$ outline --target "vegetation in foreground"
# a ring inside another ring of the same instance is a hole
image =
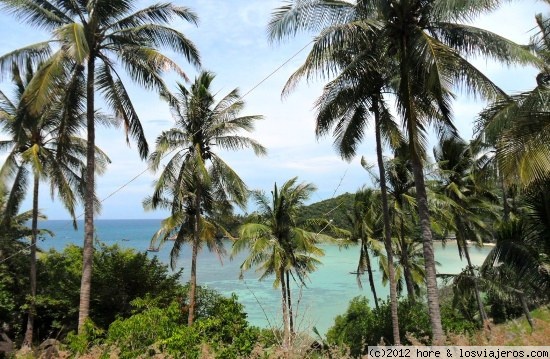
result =
[[[197,287],[196,320],[192,326],[187,326],[188,286],[180,283],[180,273],[170,274],[167,266],[143,253],[98,243],[94,256],[94,288],[90,318],[83,333],[77,334],[79,283],[82,249],[76,246],[68,246],[62,253],[53,250],[39,254],[38,265],[39,291],[36,298],[36,336],[43,344],[34,348],[34,352],[23,351],[13,354],[17,357],[36,357],[47,352],[55,357],[114,358],[130,358],[154,356],[158,358],[214,358],[341,357],[361,357],[366,345],[375,345],[383,342],[390,343],[393,334],[389,302],[381,301],[377,307],[372,307],[366,298],[358,297],[352,300],[346,312],[336,318],[325,338],[293,331],[290,341],[285,331],[274,328],[260,329],[249,324],[243,307],[236,296],[224,297],[212,290]],[[516,301],[505,303],[490,296],[484,297],[487,308],[506,308],[506,314],[495,315],[494,321],[506,322],[487,331],[480,330],[475,299],[465,307],[457,304],[451,285],[440,292],[442,299],[442,320],[448,344],[505,345],[543,345],[550,330],[550,310],[544,306],[531,313],[534,329],[523,319],[512,319],[523,314],[520,303]],[[21,260],[10,266],[3,266],[0,278],[0,314],[5,321],[3,331],[17,342],[23,340],[26,308],[25,283],[29,262]],[[400,329],[404,344],[427,344],[431,342],[428,312],[425,301],[403,298],[399,302]],[[288,340],[286,347],[281,345]]]

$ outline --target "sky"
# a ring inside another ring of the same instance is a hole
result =
[[[244,98],[246,105],[242,115],[263,115],[264,119],[258,122],[254,132],[249,135],[267,147],[269,155],[257,158],[251,150],[232,152],[222,152],[222,156],[244,180],[250,189],[260,189],[269,192],[275,182],[281,183],[295,176],[301,181],[314,183],[318,189],[310,200],[314,202],[347,192],[354,192],[363,185],[370,183],[369,175],[360,165],[361,155],[370,163],[375,164],[374,132],[370,127],[364,142],[360,147],[357,157],[348,162],[342,160],[334,150],[332,137],[316,139],[314,132],[314,101],[321,94],[323,81],[303,82],[288,96],[281,98],[281,91],[287,79],[304,61],[310,46],[301,51],[312,39],[315,34],[302,34],[278,44],[270,44],[266,35],[267,24],[273,10],[285,3],[278,0],[188,0],[173,2],[177,5],[190,7],[199,17],[199,27],[182,22],[174,22],[173,27],[182,32],[195,43],[200,52],[203,68],[216,74],[212,89],[223,96],[236,87],[244,94],[250,91]],[[101,212],[96,219],[126,219],[163,218],[167,214],[162,212],[144,212],[142,205],[143,199],[152,193],[153,181],[158,174],[147,171],[129,184],[128,182],[147,169],[147,164],[140,159],[135,145],[128,146],[122,129],[100,128],[97,132],[97,145],[108,154],[112,161],[106,173],[97,179],[97,195],[104,200]],[[549,13],[550,9],[540,1],[523,0],[508,3],[493,13],[476,19],[474,25],[490,30],[519,43],[526,43],[533,34],[535,13]],[[144,128],[151,151],[157,135],[173,126],[173,119],[166,104],[156,94],[133,85],[128,80],[128,89]],[[476,66],[508,93],[524,92],[535,86],[536,69],[530,68],[508,68],[484,59],[472,59]],[[6,13],[0,12],[0,54],[49,38],[50,34],[19,23]],[[453,105],[455,123],[464,139],[471,139],[473,120],[485,104],[459,94]],[[39,206],[48,219],[68,219],[69,215],[58,201],[52,200],[47,189],[40,196]],[[180,56],[172,56],[192,80],[199,72]],[[0,88],[11,95],[9,78],[3,76]],[[135,7],[140,8],[155,2],[147,0],[140,0]],[[30,194],[23,205],[23,210],[32,208]],[[172,89],[175,84],[175,76],[169,76],[166,81]],[[6,139],[5,134],[0,133],[0,139]],[[0,162],[6,157],[0,154]],[[253,211],[252,205],[246,211]]]

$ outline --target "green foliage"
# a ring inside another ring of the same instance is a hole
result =
[[[173,302],[166,308],[155,307],[149,308],[126,319],[118,319],[110,325],[107,336],[106,344],[113,344],[117,346],[121,349],[120,358],[133,358],[142,353],[160,339],[171,337],[179,326],[182,326],[185,320],[182,314],[180,303]]]
[[[84,324],[84,327],[81,333],[77,334],[74,332],[69,332],[65,340],[68,346],[72,353],[80,354],[86,353],[91,346],[98,344],[102,341],[105,331],[98,327],[89,319],[87,319]]]
[[[148,258],[146,253],[138,253],[130,249],[123,249],[117,246],[107,246],[100,244],[94,254],[93,281],[94,288],[91,299],[91,318],[97,327],[106,329],[117,317],[126,318],[133,314],[130,302],[139,297],[145,297],[149,294],[154,294],[157,306],[167,306],[181,291],[180,277],[181,273],[169,274],[167,266],[161,263],[155,258]],[[76,329],[78,314],[81,272],[82,268],[82,248],[70,244],[61,252],[52,250],[40,256],[38,263],[38,290],[36,300],[37,316],[35,322],[35,329],[39,340],[49,337],[62,337],[67,333]],[[25,252],[0,265],[0,318],[8,324],[11,329],[9,333],[11,338],[19,338],[23,335],[26,305],[26,296],[29,286],[28,282],[29,264]],[[24,246],[22,242],[15,246],[12,242],[13,250]]]
[[[450,301],[441,303],[441,308],[442,324],[445,331],[457,334],[467,334],[472,333],[479,329],[479,323],[477,306],[474,298],[470,298],[468,312],[469,315],[465,316],[463,311],[458,308],[454,307]],[[475,318],[471,313],[475,313]]]
[[[91,318],[101,327],[105,328],[118,317],[129,317],[132,313],[130,302],[136,298],[142,297],[150,293],[154,295],[159,305],[168,305],[178,293],[181,288],[180,279],[181,271],[174,274],[170,274],[166,265],[160,263],[157,257],[148,258],[146,252],[138,253],[132,250],[122,249],[117,246],[101,246],[94,256],[94,270],[92,280],[93,294],[92,292]]]
[[[337,316],[334,324],[327,333],[327,340],[328,344],[348,347],[352,356],[357,357],[364,354],[368,345],[376,345],[383,341],[391,345],[392,335],[391,309],[389,301],[381,302],[379,308],[371,308],[367,298],[363,296],[353,298],[345,314]],[[401,299],[398,308],[400,335],[404,344],[412,344],[404,338],[409,334],[418,340],[424,341],[431,336],[429,318],[426,304],[420,301],[415,301],[407,299]],[[457,310],[453,309],[449,302],[441,307],[443,329],[456,333],[471,332],[476,329],[476,324],[464,319]]]
[[[353,299],[344,315],[340,315],[336,317],[334,326],[330,328],[327,334],[327,340],[329,344],[344,345],[350,348],[350,353],[354,356],[358,356],[365,353],[366,346],[379,344],[382,340],[390,344],[393,337],[392,330],[391,311],[390,302],[381,302],[378,308],[371,308],[366,297],[359,296]],[[427,309],[424,303],[408,300],[401,300],[398,309],[400,332],[400,336],[404,339],[406,333],[410,333],[416,338],[423,338],[430,335],[429,329],[430,325]],[[406,340],[402,343],[406,345]]]
[[[490,315],[493,319],[494,323],[503,323],[510,319],[514,319],[520,317],[524,314],[522,309],[521,304],[517,297],[515,301],[511,300],[506,300],[509,298],[504,298],[493,292],[489,292],[486,297],[486,301],[490,308]]]
[[[335,324],[331,327],[327,333],[327,343],[340,346],[345,345],[350,346],[351,355],[358,356],[362,353],[365,346],[371,343],[376,345],[380,340],[378,333],[374,333],[374,315],[373,311],[368,304],[368,299],[363,296],[353,298],[346,312],[344,315],[338,315],[335,319]]]
[[[17,341],[21,338],[23,329],[23,322],[26,317],[21,307],[26,303],[26,297],[30,286],[28,276],[29,270],[28,251],[24,250],[26,244],[20,240],[8,239],[4,234],[0,234],[0,260],[10,257],[8,261],[0,263],[0,325],[7,325],[7,333],[10,338]],[[21,250],[20,254],[15,254]]]
[[[249,326],[242,306],[235,295],[227,298],[214,291],[199,287],[197,294],[197,319],[191,327],[186,326],[186,313],[180,302],[174,301],[167,307],[152,306],[126,319],[118,319],[109,328],[106,343],[120,348],[120,358],[133,358],[142,353],[149,351],[161,351],[177,357],[196,358],[200,357],[202,347],[206,345],[220,358],[236,358],[246,356],[250,353],[257,342],[260,334],[259,329]],[[131,303],[142,308],[143,300],[136,300]]]

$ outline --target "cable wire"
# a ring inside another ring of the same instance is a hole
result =
[[[237,99],[241,101],[245,97],[251,93],[280,70],[297,56],[310,45],[314,41],[312,40],[295,53],[289,58],[271,72],[244,94]],[[101,198],[100,203],[104,202],[125,188],[144,174],[150,169],[148,167],[142,171],[102,199]],[[1,260],[0,261],[0,265],[16,255],[31,248],[34,245],[30,244],[29,246],[25,247],[9,256]],[[163,159],[165,158],[177,149],[174,149],[161,158]],[[200,127],[193,135],[194,136],[203,129]],[[75,219],[82,217],[85,213],[82,213],[75,217]]]

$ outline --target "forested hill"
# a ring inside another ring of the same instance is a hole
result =
[[[328,220],[332,219],[335,226],[345,229],[350,230],[350,225],[346,217],[346,213],[352,210],[355,194],[345,193],[336,197],[324,200],[302,207],[297,219],[298,225],[303,225],[306,220],[323,218]],[[253,212],[250,214],[237,214],[224,217],[216,218],[216,222],[218,223],[235,237],[239,237],[238,230],[241,225],[247,222],[258,213]]]
[[[336,197],[317,202],[304,207],[300,212],[298,218],[299,222],[302,222],[308,219],[318,218],[333,219],[333,224],[341,228],[349,229],[349,224],[345,214],[353,209],[354,194],[345,193]]]

